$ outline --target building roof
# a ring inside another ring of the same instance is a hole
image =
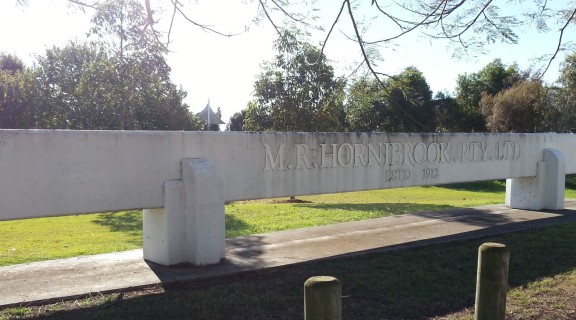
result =
[[[215,125],[226,124],[220,118],[219,116],[214,113],[210,106],[210,105],[209,101],[207,105],[200,113],[199,111],[198,115],[206,124]]]

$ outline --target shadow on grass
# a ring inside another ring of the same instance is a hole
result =
[[[225,216],[225,225],[227,237],[231,234],[249,234],[249,230],[251,230],[251,225],[245,221],[236,217],[234,215],[226,213]]]
[[[454,208],[453,206],[447,205],[422,204],[410,203],[389,203],[383,202],[381,203],[322,203],[300,204],[295,204],[294,207],[301,208],[312,208],[328,210],[342,210],[349,211],[380,212],[382,217],[392,215],[426,211],[445,210]]]
[[[489,181],[485,181],[469,183],[449,184],[438,186],[440,187],[453,190],[469,191],[478,192],[485,192],[504,193],[506,189],[506,180],[491,180]],[[566,175],[565,182],[565,188],[567,189],[576,190],[576,175]]]
[[[576,223],[572,222],[548,227],[470,240],[437,239],[450,242],[378,252],[311,262],[303,264],[211,279],[165,287],[162,293],[122,300],[81,310],[57,311],[45,319],[107,319],[111,318],[140,319],[301,319],[303,315],[303,284],[307,278],[317,275],[328,275],[338,277],[343,285],[343,319],[427,319],[448,314],[473,306],[474,300],[477,254],[478,246],[485,242],[492,241],[506,244],[511,250],[509,283],[512,287],[526,285],[535,280],[567,272],[576,268]],[[561,215],[574,221],[575,211],[564,210]]]
[[[298,204],[285,204],[292,207],[300,209],[304,212],[308,209],[314,209],[323,210],[326,216],[323,221],[327,224],[336,223],[339,221],[344,221],[365,220],[407,213],[427,211],[453,209],[453,206],[445,205],[422,204],[406,203],[359,203],[353,204],[337,203],[333,204],[329,203],[300,203]],[[259,224],[247,222],[234,216],[233,214],[226,214],[226,230],[228,236],[239,236],[253,234],[254,230],[260,228]],[[264,232],[284,231],[292,226],[297,226],[291,228],[301,228],[302,223],[297,221],[307,218],[305,213],[301,215],[295,215],[289,218],[283,217],[282,224],[286,229],[269,230]],[[316,217],[317,213],[311,213],[310,215]],[[337,213],[335,211],[342,211]]]
[[[142,232],[143,224],[143,218],[142,211],[138,210],[131,210],[133,211],[110,212],[100,214],[92,221],[96,224],[109,228],[109,230],[113,232],[140,233]]]
[[[576,190],[576,175],[567,175],[565,179],[565,185],[566,189]]]
[[[463,191],[480,192],[504,193],[506,189],[506,180],[491,180],[489,181],[484,181],[469,183],[464,183],[450,184],[440,185],[437,187],[453,190]]]
[[[491,180],[489,181],[485,181],[469,183],[451,184],[441,185],[438,187],[454,190],[466,191],[479,192],[483,192],[504,193],[506,190],[506,180]],[[566,175],[565,182],[565,188],[567,189],[576,190],[576,175]]]
[[[416,216],[425,217],[431,219],[438,219],[450,221],[457,221],[460,223],[477,226],[493,226],[510,222],[510,219],[506,216],[472,208],[457,208],[447,205],[420,204],[408,203],[373,203],[369,204],[306,204],[296,205],[300,207],[318,208],[328,210],[344,210],[352,212],[357,211],[370,211],[381,212],[378,216],[388,216],[409,213]]]
[[[92,222],[96,224],[107,228],[112,232],[116,232],[125,233],[131,236],[140,236],[137,240],[139,245],[141,245],[141,236],[143,229],[143,215],[141,210],[133,210],[132,211],[110,212],[98,214]],[[230,214],[225,214],[225,222],[227,231],[232,230],[250,230],[250,225]]]

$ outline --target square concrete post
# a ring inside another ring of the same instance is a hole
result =
[[[565,172],[565,160],[563,155],[558,149],[545,149],[543,160],[537,163],[537,173],[535,177],[507,179],[506,190],[506,205],[512,208],[534,210],[540,210],[544,209],[553,210],[560,210],[564,208]]]
[[[144,209],[144,259],[163,265],[190,264],[198,266],[218,263],[225,256],[225,221],[223,191],[222,181],[217,177],[214,166],[205,159],[183,159],[182,164],[182,180],[164,181],[164,190],[165,206],[161,209]]]

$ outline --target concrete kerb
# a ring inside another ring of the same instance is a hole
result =
[[[254,271],[322,260],[429,245],[451,241],[485,237],[510,232],[569,222],[576,222],[576,201],[566,201],[567,209],[553,212],[541,212],[513,209],[498,205],[405,215],[312,228],[243,237],[226,240],[226,259],[220,264],[201,268],[183,266],[167,267],[144,261],[141,250],[59,260],[4,267],[0,268],[2,283],[0,290],[0,305],[9,306],[47,303],[85,296],[91,294],[131,290],[160,284],[167,285],[218,277],[226,277]]]

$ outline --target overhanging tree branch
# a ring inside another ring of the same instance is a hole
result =
[[[173,26],[175,19],[177,11],[176,5],[174,5],[173,8],[172,16],[171,17],[169,29],[167,35],[166,48],[170,43],[170,39],[172,31]]]
[[[320,53],[318,60],[320,60],[324,53],[325,47],[328,42],[329,39],[334,28],[338,22],[341,15],[344,9],[346,2],[347,1],[343,1],[343,2],[336,17],[333,22],[326,36],[321,48]],[[314,63],[310,63],[312,64],[316,63],[315,61]]]
[[[388,14],[381,10],[376,1],[373,1],[377,6],[379,10],[389,18],[396,24],[400,27],[402,31],[396,35],[388,38],[375,41],[365,42],[367,44],[376,44],[380,43],[389,42],[397,39],[415,30],[425,24],[433,15],[437,11],[441,4],[431,13],[427,15],[419,22],[413,24],[413,26],[408,28],[400,24],[400,20]]]
[[[559,38],[558,39],[558,43],[555,51],[551,58],[550,58],[546,67],[539,77],[541,78],[547,71],[550,67],[552,62],[556,57],[559,52],[561,51],[561,47],[563,42],[563,36],[565,31],[569,24],[576,16],[576,9],[575,9],[568,18],[563,26],[560,30]]]
[[[278,4],[278,2],[274,0],[270,0],[285,16],[294,21],[294,22],[301,23],[304,25],[309,26],[309,24],[304,20],[305,18],[306,17],[298,18],[293,14],[284,9],[284,8],[282,5]],[[264,8],[264,5],[261,0],[260,2]]]
[[[266,8],[264,2],[263,4],[262,0],[259,0],[259,7],[261,7],[264,13],[268,20],[272,25],[275,29],[278,35],[281,36],[281,32],[278,26],[277,26],[272,18],[268,12]]]
[[[380,85],[382,89],[387,91],[386,87],[378,75],[378,73],[374,70],[371,62],[366,52],[363,40],[357,26],[354,16],[353,11],[351,7],[350,0],[345,0],[347,7],[349,16],[356,36],[363,56],[367,66],[376,79]],[[428,127],[417,120],[411,115],[403,108],[396,104],[393,105],[403,113],[406,117],[425,130],[430,131]]]
[[[205,31],[206,31],[226,37],[230,37],[234,36],[242,34],[240,33],[233,34],[231,33],[224,33],[217,30],[208,25],[202,24],[195,21],[188,17],[181,9],[179,0],[171,0],[172,3],[174,7],[180,14],[183,18],[189,22]]]
[[[399,0],[392,3],[407,13],[414,15],[416,19],[401,18],[382,7],[378,0],[371,0],[370,5],[376,8],[377,12],[388,21],[392,22],[400,29],[398,33],[388,36],[383,39],[368,41],[364,40],[364,44],[376,44],[396,40],[419,29],[433,28],[438,27],[440,33],[424,32],[427,36],[437,39],[448,39],[459,43],[465,48],[471,45],[463,34],[469,34],[475,25],[479,24],[482,17],[485,21],[487,29],[473,32],[480,33],[495,32],[501,40],[513,43],[517,40],[511,29],[505,26],[519,23],[516,21],[501,19],[494,21],[486,14],[486,10],[492,5],[493,1],[469,0],[441,0],[429,2],[412,0],[405,5]],[[292,2],[276,0],[258,0],[259,8],[278,33],[281,28],[271,15],[270,6],[279,11],[292,22],[307,27],[311,27],[305,16],[289,11],[287,7]],[[218,30],[212,26],[200,23],[191,18],[181,9],[182,3],[178,0],[171,0],[172,10],[170,26],[167,35],[168,40],[165,46],[167,46],[173,29],[174,20],[177,13],[190,23],[206,31],[226,37],[230,37],[242,33],[228,33]],[[559,44],[548,62],[544,72],[547,71],[560,50],[563,42],[565,32],[573,15],[565,23],[559,30]],[[102,0],[66,0],[70,3],[80,7],[98,10]],[[548,6],[548,0],[543,0],[535,4],[537,8],[533,15],[526,14],[523,16],[528,17],[544,13],[551,10]],[[141,28],[154,27],[154,11],[150,8],[151,0],[145,0],[148,22]],[[333,22],[326,35],[323,48],[333,33],[334,26],[338,23],[343,6]],[[15,0],[19,5],[28,5],[29,0]],[[419,9],[413,9],[413,4],[421,5]],[[464,12],[461,16],[452,17],[458,12]],[[474,5],[471,9],[464,6]],[[466,16],[471,19],[463,20]],[[352,11],[351,15],[356,15]]]
[[[86,7],[98,10],[98,8],[99,2],[97,1],[90,3],[85,2],[77,0],[68,0],[68,2],[78,5],[82,7]],[[27,0],[26,3],[28,2]]]

